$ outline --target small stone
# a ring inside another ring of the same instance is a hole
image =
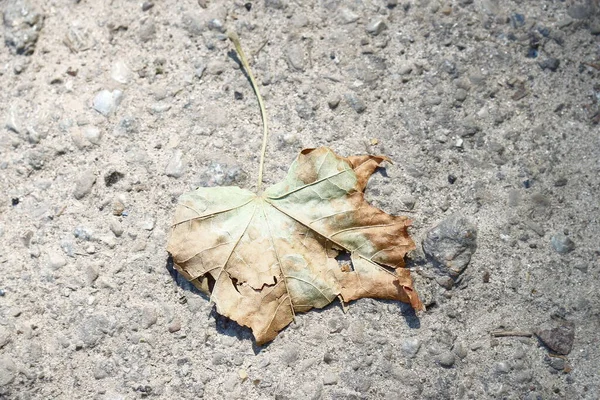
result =
[[[151,306],[147,306],[142,309],[142,313],[141,324],[144,329],[147,329],[156,324],[157,320],[157,313],[155,308]]]
[[[338,374],[337,374],[333,372],[326,372],[323,377],[323,384],[326,385],[335,385],[337,384],[339,379]]]
[[[417,201],[415,197],[411,195],[401,196],[400,200],[408,210],[413,210]]]
[[[367,107],[363,100],[358,97],[354,94],[353,93],[349,93],[344,96],[347,103],[354,111],[359,114],[363,113],[366,109]]]
[[[532,230],[541,237],[545,236],[545,231],[542,225],[534,221],[530,220],[525,220],[524,222],[525,226],[526,226]]]
[[[142,11],[147,11],[153,8],[154,7],[154,3],[149,1],[146,1],[142,3]]]
[[[330,95],[327,101],[329,108],[333,110],[337,108],[341,100],[341,96],[337,94],[333,94],[331,95]]]
[[[97,279],[99,277],[99,273],[98,268],[94,265],[89,264],[86,268],[85,276],[87,285],[92,285]]]
[[[574,4],[570,6],[569,6],[567,10],[567,14],[572,18],[577,19],[585,19],[593,15],[593,13],[589,6],[585,4]]]
[[[146,215],[142,220],[140,224],[140,228],[144,230],[151,231],[154,229],[155,225],[155,218],[149,215]]]
[[[0,326],[0,349],[1,349],[9,343],[11,342],[11,332],[6,328],[2,326]]]
[[[87,170],[82,173],[77,180],[74,192],[74,196],[77,200],[81,199],[91,192],[93,186],[96,180],[96,176],[92,170]]]
[[[95,96],[92,103],[92,107],[97,111],[103,115],[108,116],[115,112],[122,99],[123,93],[119,90],[113,90],[112,92],[107,90],[102,90]]]
[[[565,177],[558,177],[554,182],[554,186],[557,187],[562,187],[567,185],[568,179]]]
[[[401,346],[402,353],[407,357],[410,358],[414,358],[417,354],[418,353],[421,346],[421,342],[419,339],[415,338],[409,338],[403,340]]]
[[[444,220],[428,232],[422,245],[425,253],[436,261],[450,273],[450,275],[456,276],[463,272],[469,263],[472,255],[476,251],[477,228],[467,219],[459,215],[454,215]]]
[[[243,381],[246,381],[248,378],[248,374],[246,370],[244,369],[240,369],[239,371],[238,369],[238,374],[239,378]]]
[[[116,372],[115,370],[116,368],[114,361],[110,359],[103,359],[105,360],[98,361],[95,365],[93,370],[93,374],[94,378],[98,380],[108,378],[106,377],[114,376]]]
[[[301,119],[308,120],[313,118],[315,114],[313,109],[309,103],[305,101],[301,101],[301,102],[297,104],[295,108],[298,115]]]
[[[124,232],[121,222],[116,219],[111,219],[109,227],[110,229],[116,237],[120,237],[123,233]],[[119,216],[122,212],[122,210],[119,214]]]
[[[437,361],[441,366],[445,368],[449,368],[453,366],[455,362],[455,357],[454,353],[448,351],[441,354],[437,357]]]
[[[219,18],[216,18],[209,20],[207,26],[209,30],[215,31],[219,32],[224,33],[226,30],[222,21],[223,20],[217,19]]]
[[[533,378],[533,374],[532,371],[528,370],[524,370],[517,373],[514,378],[516,382],[524,384],[525,383],[531,382]]]
[[[452,350],[456,356],[457,356],[461,359],[462,359],[466,358],[467,354],[467,347],[462,342],[459,342],[455,343],[453,348]]]
[[[138,34],[139,39],[143,42],[147,42],[153,39],[156,35],[156,28],[155,24],[151,21],[149,20],[145,20],[141,25],[139,29]]]
[[[82,346],[90,348],[95,346],[102,340],[105,335],[114,333],[115,325],[103,314],[95,314],[84,318],[82,318],[77,331],[77,339],[82,342]]]
[[[116,199],[113,203],[111,207],[112,214],[116,216],[122,216],[125,211],[125,206],[121,200],[117,199]]]
[[[549,348],[555,352],[562,355],[566,355],[570,353],[574,342],[575,328],[574,323],[570,322],[565,322],[557,327],[549,329],[540,329],[535,332],[536,336]]]
[[[289,66],[293,69],[299,71],[303,71],[305,66],[304,51],[301,45],[297,43],[291,43],[288,47],[287,54],[287,58]]]
[[[88,126],[90,127],[86,127],[83,131],[83,137],[91,143],[95,145],[99,144],[102,137],[102,131],[98,128],[94,126]]]
[[[455,99],[460,102],[463,102],[467,97],[467,91],[459,88],[459,89],[456,90],[455,95]]]
[[[113,133],[117,136],[126,136],[130,135],[139,131],[139,124],[136,118],[131,116],[126,116],[120,120],[118,124],[114,127]]]
[[[115,62],[112,66],[111,71],[111,78],[117,82],[124,84],[129,83],[133,75],[131,71],[127,65],[121,60]]]
[[[567,254],[575,249],[575,243],[567,236],[562,233],[558,233],[551,238],[551,244],[554,250],[560,254]]]
[[[5,355],[0,358],[0,387],[5,386],[9,384],[13,381],[16,376],[17,372],[17,367],[14,362],[9,355]]]
[[[436,281],[439,285],[447,290],[451,290],[454,286],[454,280],[450,277],[446,275],[442,276],[440,276],[436,277]]]
[[[499,373],[504,374],[508,374],[506,373],[510,372],[510,367],[508,363],[506,362],[499,362],[495,364],[495,370]]]
[[[56,270],[60,269],[61,268],[67,264],[67,262],[65,258],[60,253],[52,251],[52,252],[48,253],[48,264],[51,269]]]
[[[559,357],[550,357],[548,361],[548,364],[553,368],[559,371],[560,371],[564,370],[566,363],[564,359]]]
[[[298,350],[295,346],[291,345],[288,345],[288,346],[285,350],[282,355],[282,360],[284,364],[288,366],[292,366],[298,359],[299,358],[299,354]]]
[[[540,62],[539,61],[539,66],[544,70],[548,69],[549,70],[553,72],[554,72],[558,69],[560,65],[560,61],[556,58],[549,58],[545,60]]]
[[[383,30],[387,29],[387,26],[384,21],[380,19],[378,19],[371,21],[366,27],[366,31],[370,34],[376,36],[380,34]]]
[[[183,152],[178,149],[174,151],[172,156],[167,165],[165,170],[165,174],[170,177],[177,178],[183,176],[185,168],[185,162],[183,158]]]
[[[82,226],[79,226],[74,229],[73,234],[76,238],[87,241],[89,241],[93,239],[93,231],[90,229],[86,227]]]
[[[409,75],[413,70],[413,64],[408,62],[401,62],[398,66],[398,70],[397,70],[399,75]]]
[[[168,330],[170,333],[174,333],[180,331],[181,329],[181,323],[178,319],[174,319],[168,326]]]
[[[341,8],[339,12],[339,18],[343,25],[344,24],[349,24],[355,22],[359,19],[359,15],[352,11],[346,8]]]
[[[42,169],[45,164],[46,160],[46,158],[45,154],[40,151],[36,150],[31,150],[33,151],[28,152],[26,157],[28,163],[33,169],[38,170]]]
[[[281,10],[285,8],[286,6],[285,2],[282,0],[265,0],[265,7],[268,8],[272,8],[277,10]]]

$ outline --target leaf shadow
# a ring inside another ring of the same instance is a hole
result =
[[[223,316],[217,312],[216,306],[213,306],[209,316],[215,319],[217,333],[232,337],[236,337],[239,340],[248,340],[252,342],[253,351],[255,355],[268,348],[271,342],[261,345],[257,344],[250,328],[241,325],[227,317]],[[182,289],[200,296],[207,301],[210,301],[209,297],[198,289],[175,269],[173,260],[170,254],[166,261],[165,267],[176,284]],[[403,317],[410,329],[420,329],[420,321],[418,316],[409,304],[404,303],[394,300],[387,300],[375,299],[385,304],[398,306],[400,313]],[[338,299],[321,308],[313,308],[309,312],[318,313],[322,313],[335,308],[339,308],[343,313],[343,305]],[[291,329],[288,325],[282,332]],[[348,304],[356,303],[353,301]]]
[[[253,91],[255,91],[254,86],[251,79],[243,65],[243,64],[238,55],[236,51],[232,50],[230,50],[227,54],[229,58],[230,58],[239,65],[241,71],[251,87],[252,87]]]
[[[189,281],[184,277],[175,269],[173,260],[170,254],[167,259],[165,267],[176,284],[178,286],[182,289],[193,293],[199,295],[208,301],[209,300],[208,296],[207,296],[198,289]]]
[[[216,323],[216,329],[218,333],[232,337],[235,337],[239,340],[250,340],[252,343],[255,355],[270,345],[268,343],[261,346],[257,345],[253,335],[251,329],[240,325],[236,322],[218,313],[214,304],[208,317],[214,318]],[[182,289],[200,296],[207,301],[210,301],[209,296],[202,292],[175,269],[173,260],[171,255],[169,255],[166,261],[166,268],[176,285]]]
[[[376,173],[381,175],[382,176],[386,178],[389,178],[389,175],[387,171],[387,168],[383,166],[380,166],[375,169],[374,174]]]

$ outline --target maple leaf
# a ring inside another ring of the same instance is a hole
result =
[[[251,328],[258,345],[274,339],[280,330],[293,321],[295,313],[326,306],[339,296],[345,302],[365,297],[398,300],[409,303],[417,310],[425,309],[413,287],[409,271],[403,268],[405,254],[416,247],[407,230],[411,223],[406,217],[390,215],[366,202],[364,192],[368,179],[381,163],[389,160],[382,156],[364,156],[340,157],[328,148],[304,149],[291,166],[286,178],[281,182],[267,189],[260,195],[238,187],[202,187],[181,196],[175,215],[167,248],[173,258],[176,269],[211,298],[220,314]],[[340,266],[335,258],[340,250],[350,253],[351,265]]]

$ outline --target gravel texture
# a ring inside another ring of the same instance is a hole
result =
[[[404,0],[98,1],[3,0],[0,72],[0,399],[367,399],[599,399],[600,309],[600,130],[600,7],[597,1]],[[257,348],[249,331],[216,314],[211,304],[173,271],[164,247],[178,196],[196,186],[235,185],[255,189],[261,138],[261,122],[254,94],[224,33],[228,27],[237,29],[267,104],[271,131],[264,183],[279,182],[300,148],[326,145],[343,155],[367,153],[388,155],[394,162],[374,175],[367,190],[368,201],[388,212],[411,215],[417,248],[407,261],[427,311],[416,316],[405,304],[365,299],[351,303],[346,313],[339,303],[301,315],[269,345]]]

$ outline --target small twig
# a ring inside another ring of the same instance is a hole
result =
[[[62,215],[63,214],[67,207],[67,205],[64,205],[55,215],[55,217],[58,217]]]
[[[259,89],[242,48],[238,35],[233,31],[229,30],[227,33],[228,38],[232,41],[239,56],[243,66],[250,79],[251,83],[259,104],[263,126],[263,138],[260,161],[259,168],[259,173],[257,187],[257,192],[261,191],[264,164],[268,135],[268,130],[266,110]]]
[[[596,63],[594,63],[584,62],[583,64],[596,69],[599,70],[600,70],[600,64]]]
[[[264,41],[263,42],[255,52],[253,56],[254,60],[255,59],[257,58],[259,54],[267,44],[268,43],[268,39]]]
[[[491,331],[490,334],[494,337],[508,337],[512,336],[519,337],[532,337],[534,333],[523,331],[518,331],[502,330],[499,330],[495,331]]]

